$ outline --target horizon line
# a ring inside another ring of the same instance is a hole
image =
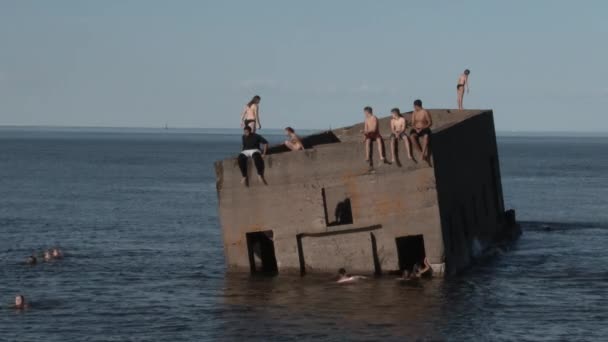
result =
[[[163,131],[167,130],[171,131],[200,130],[240,130],[243,128],[227,127],[187,127],[179,126],[175,127],[153,126],[96,126],[76,125],[72,126],[68,125],[6,125],[0,124],[0,130],[21,130],[36,129],[41,130],[45,129],[54,130],[60,130],[62,129],[69,130],[146,130]],[[512,134],[510,135],[527,134],[541,134],[545,135],[556,134],[569,134],[592,135],[599,135],[603,136],[608,135],[608,131],[574,130],[570,131],[566,130],[496,130],[496,135]],[[335,129],[340,127],[329,127],[324,129],[318,128],[300,128],[297,130],[308,131],[322,131]],[[275,131],[285,129],[280,127],[265,127],[264,130],[271,130]]]

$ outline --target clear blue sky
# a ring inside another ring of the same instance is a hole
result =
[[[161,127],[167,122],[173,127],[238,127],[240,110],[253,94],[262,95],[262,124],[267,127],[326,128],[348,124],[362,119],[361,107],[371,104],[380,115],[396,105],[408,111],[413,100],[420,97],[428,108],[454,108],[457,75],[465,68],[471,68],[471,93],[465,99],[466,108],[494,108],[497,130],[530,131],[608,131],[608,1],[252,1],[56,0],[52,1],[0,0],[0,125],[40,125]]]

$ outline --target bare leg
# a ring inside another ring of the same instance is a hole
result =
[[[285,141],[284,144],[284,145],[292,151],[296,150],[296,146],[289,141]]]
[[[411,138],[412,145],[420,152],[422,152],[422,149],[418,140],[418,136],[416,134],[412,134],[410,138]]]
[[[385,157],[383,151],[383,141],[381,137],[378,137],[376,140],[378,151],[380,158],[382,162],[386,162]]]
[[[407,136],[403,139],[404,141],[404,143],[407,155],[410,160],[414,159],[413,158],[410,146],[409,138]]]
[[[458,109],[462,110],[463,108],[463,103],[464,91],[464,87],[460,87],[457,92],[458,100]]]
[[[395,143],[396,139],[395,137],[391,137],[390,144],[391,154],[392,158],[392,162],[395,162],[396,158],[395,157]]]
[[[425,134],[422,138],[422,158],[428,162],[428,156],[429,158],[428,151],[428,141],[429,137],[428,134]]]
[[[253,133],[256,133],[256,123],[254,120],[252,123],[251,121],[248,125],[252,130]]]
[[[248,186],[247,171],[247,166],[248,158],[243,154],[239,154],[238,159],[238,163],[242,176],[241,183],[246,186]]]
[[[364,143],[365,145],[365,161],[369,162],[370,158],[370,150],[371,140],[366,138]]]

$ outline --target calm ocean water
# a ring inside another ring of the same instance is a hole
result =
[[[239,135],[230,134],[145,132],[81,132],[0,130],[0,341],[176,341],[249,340],[272,341],[295,340],[377,340],[606,341],[608,333],[608,138],[506,137],[498,139],[506,207],[515,208],[525,233],[512,249],[482,261],[464,275],[448,280],[435,279],[405,286],[388,277],[342,287],[318,277],[257,278],[225,274],[221,237],[218,224],[213,161],[232,155],[239,149]],[[64,260],[32,266],[23,266],[24,257],[52,246],[61,246],[67,255]],[[33,306],[21,313],[8,308],[17,293],[23,293]]]

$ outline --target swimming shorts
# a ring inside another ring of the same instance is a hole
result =
[[[379,138],[381,139],[382,138],[379,132],[369,132],[364,134],[365,138],[371,140],[375,140]]]
[[[256,120],[250,119],[245,119],[244,121],[244,125],[247,126],[249,126],[250,123],[254,123],[255,125]]]
[[[410,131],[410,135],[416,135],[417,137],[421,137],[425,135],[431,135],[431,131],[429,127],[423,129],[418,132],[418,131],[415,130],[417,129],[413,129]]]
[[[464,84],[458,84],[457,86],[457,90],[461,88],[462,87],[464,87]]]
[[[392,133],[390,137],[391,139],[395,138],[398,139],[403,140],[407,138],[407,134],[404,132],[406,131],[402,132],[397,136],[396,137],[394,133]]]
[[[261,154],[260,150],[256,149],[253,149],[249,150],[245,150],[241,151],[241,154],[245,155],[247,157],[252,157],[255,153],[259,153]]]

